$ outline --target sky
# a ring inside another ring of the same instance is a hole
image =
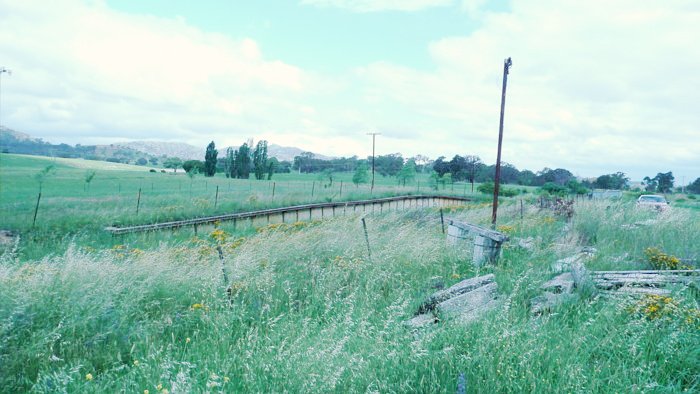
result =
[[[678,184],[700,178],[700,2],[693,0],[647,1],[643,0],[587,1],[548,0],[510,1],[460,0],[288,0],[229,1],[139,0],[0,0],[0,65],[13,71],[0,77],[0,124],[54,143],[100,144],[134,140],[180,141],[204,147],[212,140],[219,146],[239,145],[250,138],[335,156],[372,155],[371,132],[377,132],[376,154],[402,153],[405,158],[419,154],[435,159],[440,156],[479,155],[485,163],[495,163],[504,59],[511,56],[513,64],[508,77],[502,159],[521,169],[565,168],[584,178],[622,171],[635,180],[673,170]]]

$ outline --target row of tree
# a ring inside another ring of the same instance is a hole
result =
[[[271,179],[273,173],[279,168],[284,172],[290,172],[291,163],[286,163],[282,166],[277,159],[268,157],[268,142],[261,139],[253,149],[253,141],[248,141],[237,149],[227,148],[225,157],[219,158],[215,143],[213,141],[206,147],[204,161],[192,160],[183,161],[176,157],[170,157],[164,161],[165,168],[170,168],[175,171],[181,167],[189,174],[201,173],[208,177],[212,177],[218,172],[223,172],[227,178],[249,179],[251,172],[258,179]]]
[[[295,157],[293,162],[279,161],[275,158],[268,157],[268,143],[264,139],[255,144],[249,140],[237,149],[227,148],[225,157],[218,159],[218,152],[213,141],[207,146],[204,161],[192,160],[183,162],[176,158],[170,158],[165,161],[166,168],[182,168],[189,173],[195,171],[211,177],[217,172],[223,172],[228,178],[248,179],[252,173],[256,179],[271,179],[275,172],[289,172],[293,169],[302,173],[321,173],[332,182],[333,172],[353,172],[353,182],[357,185],[369,182],[372,166],[378,175],[396,177],[399,184],[405,185],[414,181],[418,173],[430,172],[432,185],[464,181],[471,183],[473,192],[474,183],[484,183],[493,182],[495,177],[495,165],[487,165],[476,155],[455,155],[449,162],[443,155],[434,161],[420,155],[405,159],[398,153],[360,159],[356,156],[336,158],[326,160],[318,158],[311,152],[305,152]],[[562,168],[551,169],[546,167],[540,171],[518,170],[515,166],[504,162],[501,166],[501,183],[542,187],[553,192],[587,193],[588,189],[630,189],[630,179],[622,172],[601,175],[595,179],[579,181],[570,171]],[[646,191],[663,193],[672,192],[674,185],[674,178],[672,172],[659,173],[654,177],[645,177],[642,184]],[[688,191],[700,193],[700,177],[688,187]]]

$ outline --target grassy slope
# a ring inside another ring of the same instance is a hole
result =
[[[589,263],[590,268],[642,268],[642,249],[654,245],[683,258],[700,256],[698,213],[675,209],[661,216],[624,205],[578,204],[571,232],[562,232],[565,223],[531,207],[521,221],[514,206],[504,206],[499,218],[513,235],[535,237],[535,248],[531,252],[508,246],[499,265],[474,272],[468,252],[458,253],[446,247],[434,210],[388,214],[368,217],[372,262],[367,259],[361,224],[355,216],[305,225],[273,227],[240,241],[225,240],[225,267],[233,290],[232,305],[226,300],[220,265],[211,239],[195,239],[142,252],[129,245],[108,250],[72,248],[63,254],[32,263],[23,263],[5,254],[0,265],[0,386],[10,391],[129,392],[156,391],[159,384],[171,391],[227,391],[454,392],[460,372],[465,374],[468,392],[675,392],[700,390],[700,333],[698,321],[684,322],[691,308],[698,308],[698,296],[688,291],[673,294],[680,306],[663,319],[649,320],[628,310],[631,301],[577,295],[551,315],[535,318],[528,316],[529,299],[539,294],[539,285],[551,277],[549,265],[583,243],[599,248],[599,257]],[[448,285],[462,278],[494,271],[505,303],[478,323],[461,327],[446,321],[415,335],[402,326],[437,281]],[[488,207],[471,206],[449,214],[481,224],[490,217]],[[655,227],[623,231],[619,225],[651,218],[660,220]]]
[[[220,174],[210,179],[200,175],[190,179],[186,174],[150,173],[144,167],[74,159],[56,159],[31,156],[0,154],[0,214],[3,219],[0,229],[14,230],[23,234],[23,255],[35,258],[64,248],[72,239],[79,243],[97,246],[111,242],[101,230],[106,226],[150,223],[311,202],[348,200],[423,192],[428,192],[427,180],[422,178],[412,185],[397,188],[394,178],[377,177],[377,185],[372,195],[368,185],[355,186],[350,182],[352,174],[338,173],[332,186],[324,187],[317,174],[275,174],[274,181],[228,180]],[[40,186],[33,176],[50,164],[55,164],[56,170],[44,180],[36,227],[32,228],[33,215]],[[96,175],[88,186],[85,181],[86,165],[95,165]],[[464,185],[455,185],[455,191],[450,187],[439,192],[459,194],[464,192]],[[141,192],[138,215],[136,211],[139,188]],[[216,196],[217,185],[219,189],[218,200]]]

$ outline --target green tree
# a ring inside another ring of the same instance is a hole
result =
[[[402,167],[404,163],[403,157],[398,153],[394,153],[396,154],[392,154],[381,156],[375,156],[375,170],[383,176],[395,176],[399,172]],[[372,158],[370,156],[367,160],[371,162]]]
[[[203,161],[197,160],[187,160],[182,164],[182,168],[189,174],[193,169],[197,169],[197,173],[201,173],[205,171],[205,164]]]
[[[464,157],[466,164],[465,171],[467,180],[471,183],[471,192],[474,193],[474,183],[477,174],[480,168],[484,166],[481,160],[478,156],[468,155]]]
[[[144,165],[148,164],[148,160],[142,157],[136,160],[136,165]]]
[[[437,171],[432,171],[429,178],[429,186],[434,190],[438,190],[438,188],[440,176]]]
[[[190,180],[190,198],[192,197],[192,193],[193,183],[195,177],[199,172],[199,167],[197,166],[193,166],[195,167],[191,167],[189,171],[186,172],[186,173]]]
[[[571,194],[575,194],[580,195],[586,194],[590,191],[587,188],[576,179],[572,178],[567,182],[566,186]]]
[[[227,178],[236,178],[235,155],[235,150],[229,146],[226,151],[225,166],[224,165],[225,170],[225,174]]]
[[[272,176],[276,171],[279,166],[279,162],[277,158],[273,157],[272,157],[267,160],[267,180],[271,180]]]
[[[695,194],[700,194],[700,178],[697,178],[696,180],[687,186],[687,191],[688,191]]]
[[[449,162],[444,161],[445,157],[443,156],[439,156],[433,163],[433,169],[437,174],[436,180],[444,175],[450,171],[450,167]]]
[[[166,168],[172,168],[174,173],[178,169],[176,168],[180,168],[182,166],[183,162],[180,158],[176,157],[169,157],[164,161],[163,166]]]
[[[417,171],[416,170],[416,165],[414,160],[410,159],[404,165],[401,169],[397,175],[397,177],[400,183],[403,183],[403,186],[405,186],[407,182],[411,182],[415,179]]]
[[[542,185],[541,189],[546,192],[553,195],[558,195],[562,196],[566,195],[569,191],[570,190],[566,187],[554,182],[548,182],[543,185]]]
[[[593,185],[598,188],[603,189],[609,189],[620,190],[628,188],[629,180],[625,173],[621,172],[617,172],[613,174],[607,174],[599,176],[595,181]]]
[[[208,177],[212,177],[215,175],[216,171],[217,158],[218,152],[215,148],[215,143],[212,141],[206,148],[204,165],[205,165],[204,175]]]
[[[656,181],[657,185],[657,190],[662,193],[669,193],[672,191],[674,184],[674,177],[671,171],[666,173],[659,173],[655,176],[654,180]]]
[[[250,175],[251,169],[251,151],[249,145],[245,143],[239,147],[234,156],[234,165],[237,178],[242,179],[248,179]]]
[[[643,179],[642,183],[645,187],[645,191],[654,192],[656,191],[657,187],[657,182],[655,178],[651,178],[647,176],[646,175]]]
[[[267,141],[261,139],[257,144],[254,150],[253,155],[253,166],[255,178],[259,180],[264,179],[265,174],[267,171],[267,163],[268,159],[267,154]]]
[[[328,180],[329,184],[323,185],[326,187],[331,187],[333,183],[334,173],[332,168],[328,168],[324,170],[323,170],[321,174],[319,176],[319,180]]]
[[[41,192],[43,185],[43,184],[47,178],[51,175],[55,173],[56,169],[55,165],[54,164],[50,164],[44,168],[34,175],[34,179],[36,180],[39,185],[39,192]]]
[[[368,183],[369,179],[369,169],[367,163],[361,162],[355,170],[353,176],[352,181],[357,187],[359,184],[363,184]]]

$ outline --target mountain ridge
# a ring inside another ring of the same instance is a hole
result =
[[[86,154],[92,155],[98,154],[106,159],[111,156],[110,152],[123,148],[131,152],[127,156],[136,156],[141,153],[148,158],[176,157],[186,160],[204,160],[206,147],[200,148],[184,142],[166,141],[129,141],[115,142],[108,144],[85,145],[51,144],[39,138],[0,125],[0,141],[7,153],[18,153],[48,155],[56,155],[68,157],[82,157]],[[269,143],[268,148],[268,157],[274,157],[281,161],[293,161],[295,157],[306,151],[296,147],[287,147]],[[314,153],[315,158],[328,160],[334,157]],[[219,157],[223,157],[228,147],[218,148]],[[230,147],[237,150],[239,147]]]
[[[199,148],[191,144],[179,142],[161,141],[128,141],[124,142],[114,143],[114,145],[122,146],[155,156],[159,156],[178,157],[184,160],[203,160],[205,154],[206,148]],[[270,143],[268,146],[268,157],[274,157],[281,161],[293,161],[295,157],[306,151],[296,147],[286,147]],[[312,152],[316,158],[326,160],[332,159],[332,157]],[[229,146],[221,148],[217,148],[220,157],[224,156]],[[235,145],[229,148],[238,149]]]

